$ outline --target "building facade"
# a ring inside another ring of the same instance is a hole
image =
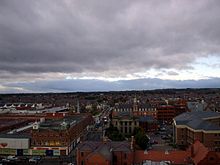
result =
[[[220,163],[220,154],[217,152],[211,151],[201,143],[197,141],[193,144],[186,150],[171,150],[173,151],[153,150],[148,151],[146,150],[136,150],[134,147],[134,143],[131,139],[131,142],[121,142],[107,141],[99,142],[85,141],[79,144],[76,155],[77,161],[77,165],[130,165],[135,164],[133,165],[156,164],[176,164],[187,165],[191,164],[200,165],[215,165]]]
[[[178,145],[184,147],[186,147],[192,144],[197,140],[198,140],[211,150],[220,151],[220,114],[216,112],[202,111],[200,112],[187,112],[180,115],[174,118],[174,142]]]
[[[36,125],[32,132],[31,146],[32,148],[32,155],[46,155],[51,156],[68,155],[80,140],[80,139],[87,131],[89,125],[93,123],[93,119],[91,115],[89,114],[78,114],[80,115],[76,115],[65,117],[62,119],[54,119],[48,120],[43,123],[39,125]]]
[[[120,132],[126,135],[128,135],[132,134],[135,128],[140,127],[144,127],[142,128],[146,131],[151,131],[157,128],[157,124],[156,120],[157,114],[156,108],[155,108],[149,104],[143,103],[138,102],[135,97],[133,103],[128,103],[116,105],[112,113],[112,123],[114,127],[117,127]]]

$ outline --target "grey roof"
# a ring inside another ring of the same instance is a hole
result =
[[[67,127],[67,128],[71,127],[81,121],[85,116],[82,114],[74,116],[69,116],[62,119],[49,119],[44,122],[40,124],[40,129],[49,129],[47,128],[54,130],[59,130],[61,128],[61,124],[64,122],[66,123]]]
[[[131,109],[133,108],[133,104],[128,104],[124,103],[126,104],[120,104],[115,106],[116,110],[117,108],[120,109],[128,109],[126,108]]]
[[[189,110],[190,109],[192,111],[203,111],[207,105],[207,103],[193,102],[187,102],[187,106]]]
[[[11,138],[24,139],[30,139],[31,137],[31,135],[27,134],[22,134],[17,133],[13,134],[0,134],[0,138]]]
[[[140,122],[154,122],[155,121],[153,117],[154,116],[147,115],[145,116],[141,116],[139,119]]]
[[[106,145],[100,145],[98,149],[97,147],[97,150],[94,152],[97,152],[104,156],[106,158],[104,159],[111,160],[112,160],[112,152],[109,150],[111,150],[110,146]]]
[[[191,128],[199,130],[220,130],[220,126],[211,122],[207,120],[207,118],[214,117],[219,117],[220,119],[220,113],[209,111],[202,111],[200,112],[188,112],[181,114],[174,118],[174,121],[175,119],[177,125],[186,125],[190,127]]]
[[[100,142],[88,141],[84,141],[84,142],[79,144],[78,146],[79,150],[84,151],[94,151],[99,152],[100,149],[100,152],[104,152],[107,148],[110,152],[110,150],[115,151],[122,151],[131,152],[130,147],[130,143],[125,141],[107,141],[106,143]],[[102,147],[102,146],[108,146],[103,148]]]

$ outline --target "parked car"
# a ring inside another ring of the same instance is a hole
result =
[[[170,139],[169,138],[169,137],[165,135],[163,135],[160,137],[164,140]]]
[[[35,156],[31,158],[30,157],[29,162],[31,162],[36,163],[40,161],[41,159],[41,157],[37,156]]]
[[[153,134],[158,135],[161,133],[157,131]]]
[[[152,140],[149,141],[150,144],[158,144],[158,142],[152,139]]]
[[[11,160],[14,161],[19,159],[15,156],[11,156],[11,155],[6,158],[9,160]]]

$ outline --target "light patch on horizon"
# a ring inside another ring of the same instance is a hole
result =
[[[193,80],[208,79],[214,77],[220,77],[220,67],[218,67],[218,63],[216,62],[220,61],[220,57],[216,56],[211,56],[210,54],[210,56],[197,59],[195,62],[190,65],[190,69],[181,70],[173,69],[150,69],[145,72],[139,72],[123,75],[125,76],[121,76],[109,77],[106,73],[103,75],[100,73],[96,75],[92,76],[88,76],[95,74],[93,73],[83,73],[88,75],[86,76],[80,77],[80,75],[76,76],[71,76],[71,74],[65,78],[68,79],[94,79],[108,81],[129,80],[141,79],[146,78],[157,78],[165,80]]]

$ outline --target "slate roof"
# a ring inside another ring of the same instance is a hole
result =
[[[20,134],[17,133],[13,134],[0,134],[0,138],[11,138],[24,139],[30,139],[31,137],[31,135],[27,134]]]
[[[59,130],[61,126],[61,125],[64,121],[66,123],[68,127],[70,127],[78,123],[84,118],[83,114],[79,114],[81,115],[71,116],[66,117],[63,119],[49,119],[44,122],[40,124],[40,129],[48,129],[48,128],[52,130]]]
[[[182,114],[181,114],[174,118],[174,121],[175,119],[177,125],[186,125],[190,127],[191,128],[199,130],[220,130],[220,126],[210,122],[210,121],[207,120],[207,118],[214,117],[219,117],[220,119],[220,113],[209,111],[202,111],[200,112],[186,112]]]
[[[145,116],[141,116],[139,119],[140,122],[154,122],[155,121],[153,117],[154,116],[147,115]]]
[[[80,150],[81,151],[93,151],[102,152],[100,153],[104,152],[105,154],[105,150],[108,149],[110,152],[110,150],[115,151],[122,151],[131,152],[130,145],[130,143],[125,141],[120,142],[118,141],[107,141],[106,143],[102,142],[87,141],[83,141],[85,142],[79,144],[78,147]],[[107,146],[105,147],[103,149],[103,146]]]

